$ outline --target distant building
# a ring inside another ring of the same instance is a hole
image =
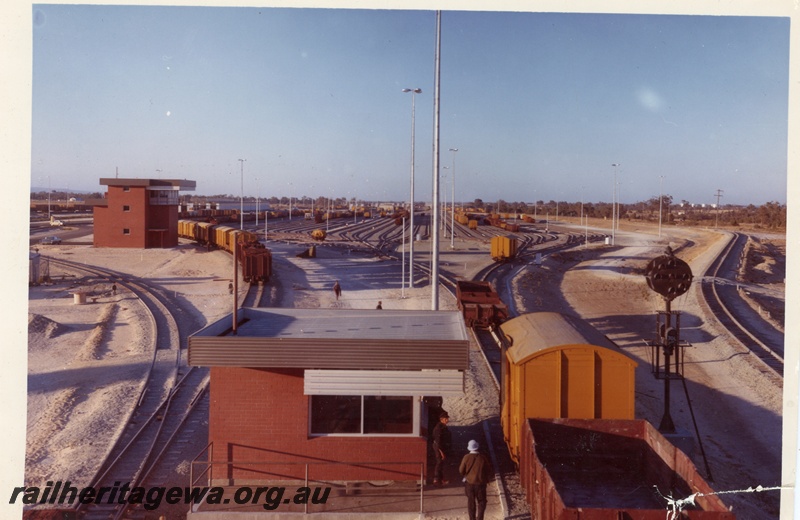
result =
[[[99,184],[109,186],[104,198],[87,201],[93,206],[94,218],[94,247],[151,248],[168,248],[177,246],[178,242],[177,230],[179,190],[192,191],[196,188],[196,181],[161,179],[101,178]]]
[[[242,308],[236,316],[239,325],[235,334],[232,329],[234,315],[229,315],[191,335],[188,340],[188,365],[210,367],[209,453],[214,452],[208,479],[215,485],[230,485],[278,480],[351,481],[420,481],[427,464],[428,411],[422,396],[463,396],[465,371],[469,369],[469,341],[460,311],[411,311],[391,310]]]

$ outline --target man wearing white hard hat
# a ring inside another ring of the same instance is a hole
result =
[[[491,464],[487,456],[479,451],[480,446],[478,442],[474,440],[470,440],[467,447],[470,452],[463,457],[459,467],[459,472],[463,477],[468,504],[468,512],[470,520],[483,520],[487,502],[486,487],[493,475]]]

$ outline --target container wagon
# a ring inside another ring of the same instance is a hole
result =
[[[689,458],[674,446],[645,420],[568,419],[528,419],[524,425],[524,442],[520,464],[520,477],[531,507],[531,518],[553,520],[600,520],[615,519],[662,520],[666,518],[708,520],[731,520],[736,519],[701,476]],[[693,505],[686,505],[679,516],[670,516],[671,507],[664,496],[676,499],[688,498],[696,494]]]
[[[498,295],[489,282],[481,281],[469,281],[459,280],[456,287],[456,295],[458,307],[462,312],[467,327],[474,327],[489,328],[497,325],[508,319],[508,310],[506,306],[500,299]]]

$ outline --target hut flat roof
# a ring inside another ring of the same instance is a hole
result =
[[[205,366],[243,366],[354,369],[448,369],[464,370],[468,365],[469,341],[461,313],[457,311],[428,311],[332,309],[305,309],[243,308],[238,313],[237,335],[231,334],[232,316],[227,316],[189,336],[189,364]]]
[[[361,340],[372,339],[402,339],[407,341],[440,339],[449,340],[468,340],[461,315],[458,311],[432,311],[325,309],[264,309],[248,308],[243,311],[248,321],[238,327],[238,337],[298,338],[355,339]],[[203,335],[202,329],[196,335]]]

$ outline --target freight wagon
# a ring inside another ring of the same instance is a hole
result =
[[[573,419],[527,419],[524,426],[520,465],[520,479],[530,504],[532,518],[552,520],[600,520],[615,519],[662,520],[666,518],[706,520],[731,520],[736,519],[698,472],[689,458],[666,439],[649,422],[642,420]],[[666,497],[674,499],[692,499],[683,503],[682,512],[671,515],[674,510]]]
[[[712,493],[710,486],[702,479],[690,459],[660,434],[647,421],[634,419],[636,362],[617,349],[589,323],[579,318],[551,312],[537,312],[519,316],[501,324],[498,333],[502,343],[501,388],[501,422],[504,436],[513,460],[519,464],[521,479],[529,501],[533,518],[551,520],[597,520],[616,519],[661,520],[665,518],[709,520],[729,520],[735,518],[716,496],[696,500],[697,507],[691,507],[680,516],[667,516],[667,501],[655,492],[656,486],[665,495],[684,499],[695,493]]]
[[[500,325],[499,332],[504,345],[501,369],[501,424],[512,459],[519,462],[524,424],[528,418],[575,418],[634,419],[635,370],[637,363],[622,352],[613,348],[610,342],[590,324],[582,319],[553,312],[535,312],[516,317]]]
[[[481,281],[469,281],[459,280],[456,287],[456,296],[458,308],[462,311],[466,327],[493,327],[508,319],[508,310],[506,306],[501,300],[489,282]]]
[[[178,237],[189,239],[209,248],[223,249],[230,254],[234,254],[234,245],[236,241],[238,261],[241,265],[245,282],[268,282],[272,271],[271,252],[261,244],[256,233],[240,230],[232,227],[206,222],[200,222],[181,219],[178,223]]]
[[[496,236],[491,238],[490,249],[492,259],[497,262],[503,262],[515,258],[517,253],[517,239],[509,236]]]
[[[238,245],[237,250],[243,273],[242,273],[244,281],[250,283],[265,283],[269,281],[272,269],[271,255],[271,251],[258,242],[243,242]]]

